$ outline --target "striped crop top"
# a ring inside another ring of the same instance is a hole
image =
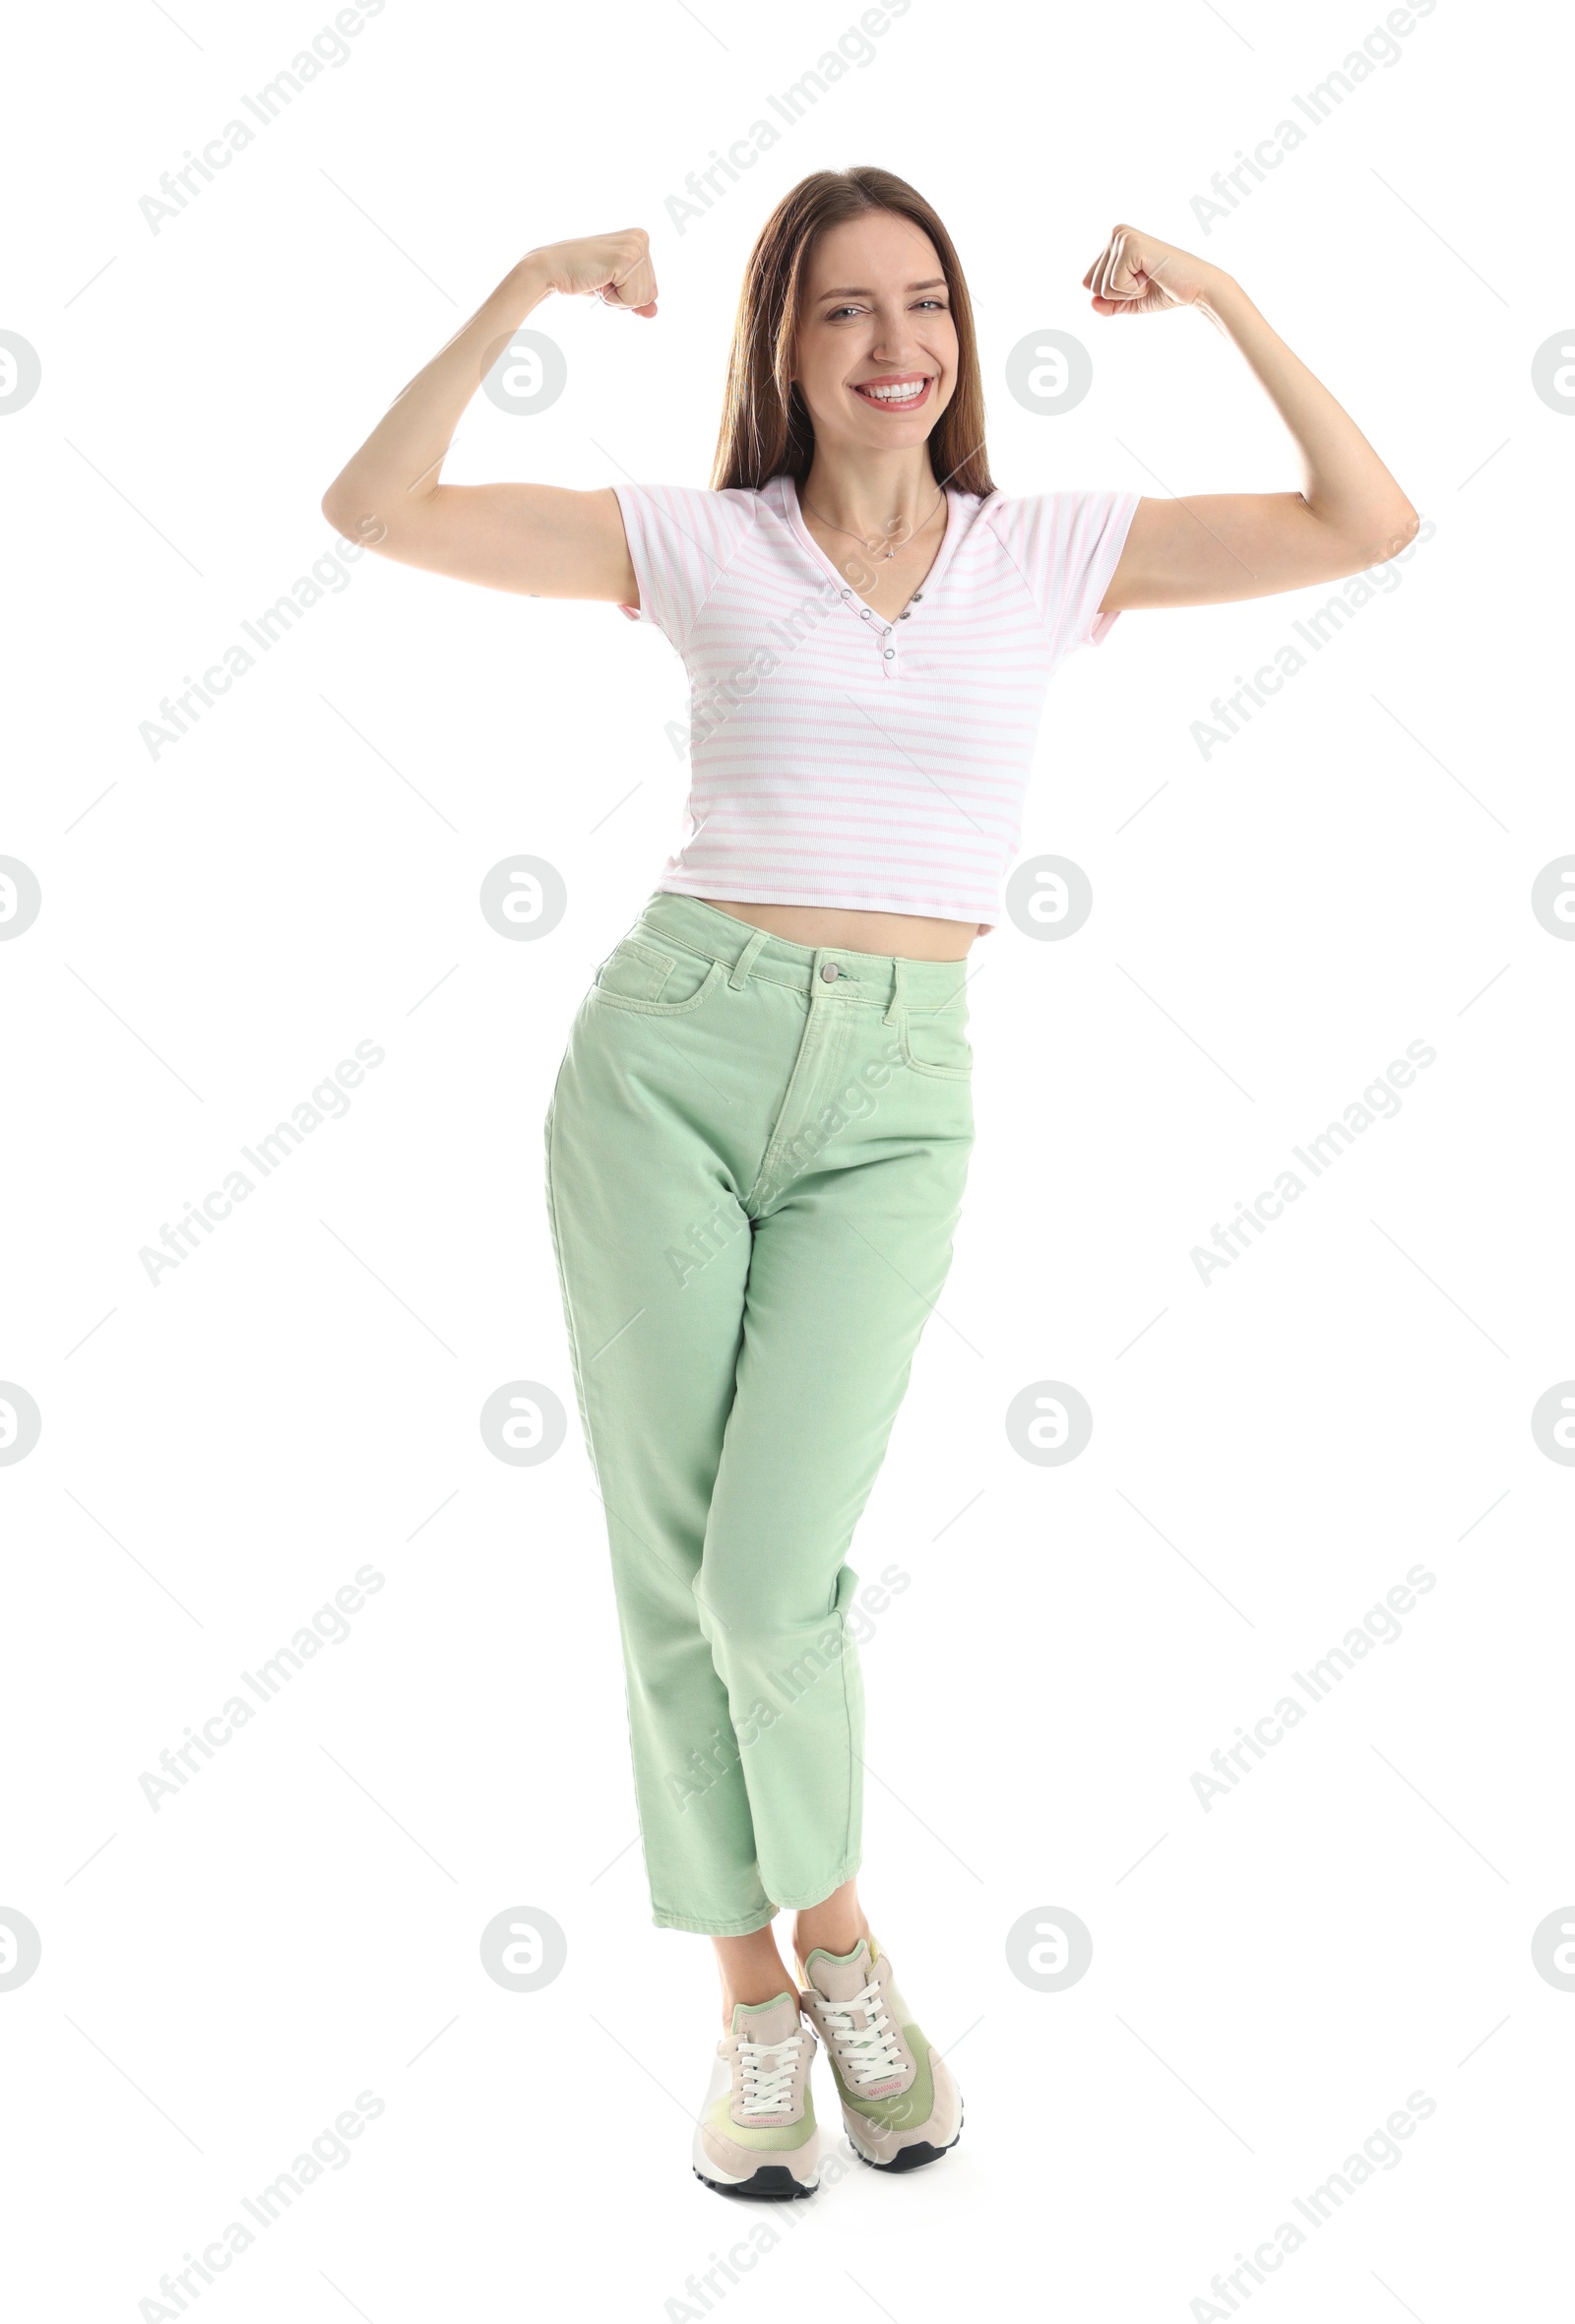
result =
[[[936,557],[906,611],[888,622],[865,603],[807,531],[792,478],[780,473],[758,491],[615,485],[641,599],[631,617],[656,623],[681,655],[691,680],[689,835],[665,864],[659,888],[703,899],[839,908],[994,923],[1000,915],[1002,875],[1016,853],[1038,726],[1049,679],[1068,651],[1101,642],[1117,616],[1098,613],[1139,501],[1136,493],[1069,491],[1023,498],[946,491],[948,523]]]

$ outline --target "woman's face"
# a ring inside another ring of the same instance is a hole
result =
[[[887,212],[871,212],[824,231],[810,252],[805,275],[793,374],[813,422],[817,445],[856,452],[911,448],[924,443],[956,389],[958,342],[941,263],[927,235],[907,220]]]

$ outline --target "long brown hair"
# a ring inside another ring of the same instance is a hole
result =
[[[933,208],[906,181],[881,168],[861,166],[842,171],[822,170],[805,177],[785,196],[767,220],[750,255],[735,321],[724,403],[711,481],[712,489],[758,488],[783,471],[801,483],[809,472],[814,453],[813,425],[800,392],[790,379],[807,257],[817,237],[830,227],[874,211],[903,217],[927,235],[941,261],[957,337],[958,364],[955,391],[927,440],[935,481],[982,498],[994,489],[985,453],[983,396],[971,302],[955,246]]]

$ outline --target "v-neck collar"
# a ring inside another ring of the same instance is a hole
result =
[[[790,530],[808,554],[834,579],[839,590],[853,597],[879,618],[884,618],[850,583],[829,558],[804,522],[795,480],[785,471],[772,480],[779,486],[781,503]],[[967,526],[962,505],[965,496],[945,485],[947,523],[943,537],[929,568],[919,580],[905,606],[891,617],[898,620],[919,595],[929,592],[940,579]]]

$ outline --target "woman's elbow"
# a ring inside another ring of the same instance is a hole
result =
[[[1331,536],[1331,546],[1339,568],[1323,577],[1331,579],[1346,578],[1388,562],[1417,537],[1420,519],[1410,503],[1402,498],[1372,510],[1359,520],[1354,519]]]
[[[1387,562],[1417,538],[1420,523],[1418,512],[1403,497],[1384,513],[1372,535],[1368,553],[1363,559],[1362,568]]]
[[[323,496],[320,505],[323,516],[341,537],[374,550],[381,548],[388,540],[389,527],[385,521],[367,508],[364,497],[347,488],[343,476],[335,479]]]
[[[350,527],[356,522],[349,510],[348,499],[341,477],[336,477],[325,492],[320,503],[322,515],[341,536],[349,537]]]

